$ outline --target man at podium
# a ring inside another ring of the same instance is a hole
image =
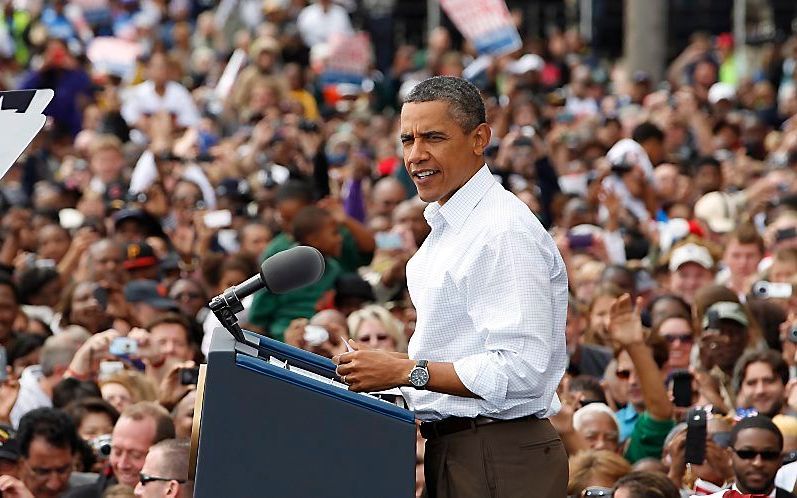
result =
[[[426,440],[425,471],[428,498],[509,497],[565,497],[568,476],[567,457],[561,441],[548,418],[561,408],[555,392],[566,368],[565,327],[568,293],[566,268],[554,242],[527,206],[505,189],[494,179],[483,158],[492,133],[486,122],[485,109],[477,88],[461,78],[435,77],[419,83],[407,96],[401,112],[401,136],[405,165],[416,186],[421,199],[430,203],[424,214],[433,231],[407,266],[408,287],[419,318],[406,355],[360,350],[336,356],[337,372],[353,391],[374,391],[399,386],[421,424],[421,433]]]

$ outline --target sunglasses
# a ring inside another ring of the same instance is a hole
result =
[[[181,484],[185,483],[185,480],[165,478],[163,477],[159,477],[148,475],[140,471],[139,476],[139,482],[144,486],[152,482],[158,482],[156,481],[166,482],[175,481]]]
[[[378,341],[385,341],[391,338],[390,337],[390,336],[386,334],[377,334],[374,338]],[[365,343],[367,343],[371,341],[372,336],[370,335],[366,335],[359,337],[359,341]]]
[[[680,334],[664,335],[662,336],[668,344],[672,344],[679,340],[682,343],[693,343],[693,337],[691,333],[687,333],[685,334]]]
[[[772,461],[777,460],[781,456],[781,452],[772,450],[765,450],[761,451],[753,450],[738,450],[734,448],[731,448],[734,453],[740,458],[744,460],[751,460],[760,455],[763,460],[768,461]]]
[[[617,378],[622,380],[626,380],[630,378],[631,372],[630,370],[616,370],[615,374]]]

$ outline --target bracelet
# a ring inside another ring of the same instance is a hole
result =
[[[81,374],[77,372],[70,368],[66,368],[68,369],[64,373],[64,377],[71,377],[83,382],[92,380],[92,376],[89,374]]]

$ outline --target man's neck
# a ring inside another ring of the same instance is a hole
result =
[[[161,96],[165,95],[166,87],[168,82],[165,82],[161,84],[157,83],[154,83],[154,89],[157,94]]]
[[[739,492],[746,494],[757,494],[761,495],[762,494],[768,496],[775,490],[775,485],[774,481],[767,487],[767,491],[760,492],[760,491],[755,492],[747,489],[742,484],[737,481],[735,485]]]
[[[39,379],[38,383],[43,392],[52,400],[54,386],[59,382],[55,378],[43,376]]]

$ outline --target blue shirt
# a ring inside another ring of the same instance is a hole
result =
[[[632,433],[639,416],[632,404],[629,403],[623,408],[617,411],[616,415],[620,430],[619,439],[622,444]]]

